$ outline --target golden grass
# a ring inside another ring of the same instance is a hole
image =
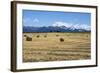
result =
[[[90,59],[91,57],[91,50],[90,46],[91,42],[90,33],[23,33],[23,58],[23,62],[34,62],[49,61],[54,61],[69,60],[79,60]],[[32,38],[32,41],[26,41],[26,37],[24,37],[24,35],[26,35]],[[64,40],[64,42],[62,42],[58,39],[63,38]],[[39,35],[39,37],[36,36]]]

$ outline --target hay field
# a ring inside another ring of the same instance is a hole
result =
[[[91,42],[91,38],[90,38],[91,36],[89,32],[85,32],[87,33],[23,33],[23,62],[37,62],[52,61],[56,61],[71,60],[79,60],[90,59],[91,57],[91,50],[90,46]],[[28,42],[26,38],[29,37],[33,39],[29,41]],[[63,38],[64,40],[65,41],[60,41],[60,38]]]

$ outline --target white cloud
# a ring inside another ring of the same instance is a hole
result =
[[[52,26],[66,26],[68,28],[77,29],[81,29],[90,30],[91,28],[89,25],[85,24],[75,24],[69,23],[58,21],[59,22],[55,22]]]
[[[30,18],[24,18],[23,21],[25,23],[29,22],[30,20]]]
[[[24,18],[23,21],[23,25],[26,26],[34,26],[39,25],[39,19],[35,18]]]
[[[34,23],[38,23],[39,21],[40,20],[36,18],[34,19],[33,20]]]

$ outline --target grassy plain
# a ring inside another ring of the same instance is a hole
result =
[[[70,33],[70,32],[68,33],[23,33],[23,62],[36,62],[51,61],[55,61],[70,60],[79,60],[90,59],[91,57],[91,50],[90,46],[91,42],[91,36],[89,32],[74,33]],[[28,41],[26,40],[26,36],[31,37],[32,39],[32,41]],[[60,38],[62,38],[65,40],[63,41],[61,43]],[[38,36],[40,37],[37,37]]]

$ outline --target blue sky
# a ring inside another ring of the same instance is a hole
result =
[[[46,11],[32,10],[23,10],[23,18],[22,16],[23,20],[23,25],[26,26],[42,27],[45,26],[64,26],[69,27],[73,26],[77,28],[82,28],[83,27],[87,29],[90,29],[91,19],[91,14],[89,13],[84,13],[80,12],[82,13],[76,12],[65,12],[51,11]]]

